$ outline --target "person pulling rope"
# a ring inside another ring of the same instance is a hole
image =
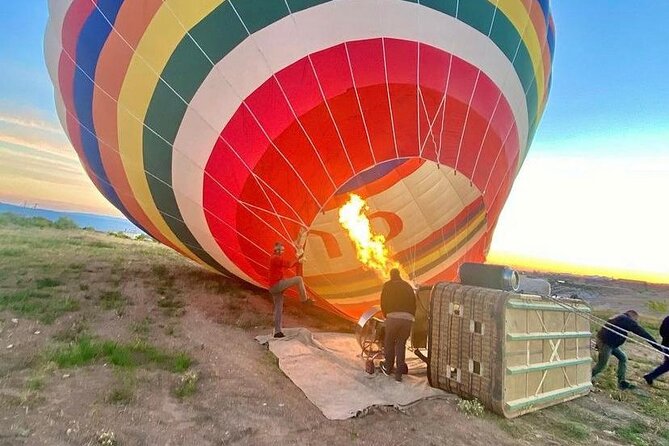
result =
[[[635,385],[626,380],[627,360],[627,356],[621,348],[627,339],[627,333],[630,331],[647,340],[655,344],[655,339],[642,327],[638,323],[639,314],[634,310],[627,310],[627,311],[608,320],[607,324],[617,327],[621,332],[610,330],[605,326],[600,329],[597,334],[596,339],[598,350],[598,361],[592,371],[592,377],[593,379],[606,368],[611,355],[615,356],[618,360],[617,376],[618,386],[621,390],[632,389]],[[660,352],[664,352],[662,346],[656,347]]]
[[[669,317],[665,318],[660,329],[660,333],[663,339],[662,344],[658,343],[645,329],[638,324],[638,313],[634,310],[629,310],[622,314],[607,320],[577,312],[576,308],[555,297],[541,296],[575,313],[577,317],[582,317],[601,327],[597,334],[596,341],[599,352],[598,361],[592,373],[593,378],[605,368],[612,353],[619,361],[617,373],[619,387],[623,390],[636,387],[625,379],[627,357],[620,347],[624,342],[628,340],[646,349],[659,352],[664,358],[664,363],[648,374],[643,377],[648,385],[652,385],[655,379],[669,370]],[[645,340],[648,345],[637,340],[629,335],[629,331]],[[607,341],[601,341],[602,337]],[[631,324],[628,319],[632,320]]]

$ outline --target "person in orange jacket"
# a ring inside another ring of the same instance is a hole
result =
[[[274,304],[274,338],[280,338],[285,337],[282,331],[283,292],[291,287],[296,287],[300,297],[300,302],[306,304],[313,304],[313,299],[308,299],[303,279],[300,275],[289,277],[285,277],[285,270],[301,265],[302,255],[299,255],[295,261],[284,259],[283,254],[285,249],[282,243],[276,242],[274,246],[274,251],[269,263],[269,291],[272,296]]]

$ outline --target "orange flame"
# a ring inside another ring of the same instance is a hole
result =
[[[366,266],[376,271],[383,279],[387,279],[391,268],[399,268],[399,263],[392,260],[388,249],[385,245],[386,240],[384,236],[380,234],[374,234],[371,228],[370,222],[366,214],[369,209],[366,202],[359,196],[351,193],[349,201],[340,208],[339,213],[339,222],[347,232],[349,237],[355,244],[358,259]]]

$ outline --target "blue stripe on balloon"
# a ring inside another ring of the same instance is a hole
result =
[[[73,97],[76,113],[81,126],[80,131],[83,150],[90,169],[100,181],[98,181],[100,192],[118,209],[125,215],[129,215],[109,181],[103,166],[100,154],[99,140],[91,132],[95,133],[95,127],[93,117],[93,101],[94,85],[91,79],[95,79],[95,72],[102,48],[112,30],[111,25],[106,21],[105,16],[113,23],[124,0],[100,0],[97,4],[102,13],[96,7],[87,19],[78,36],[76,52],[76,63],[79,68],[75,70],[73,90]]]
[[[551,60],[552,62],[554,58],[555,44],[555,32],[554,28],[550,27],[549,26],[547,37],[547,41],[549,46],[551,56]]]
[[[364,171],[350,179],[342,186],[337,191],[336,195],[346,194],[346,193],[367,185],[382,178],[406,162],[406,159],[393,159],[379,164],[369,169]]]

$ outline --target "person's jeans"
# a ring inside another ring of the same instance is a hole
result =
[[[597,363],[592,371],[592,376],[593,378],[606,368],[611,355],[615,356],[618,360],[617,379],[619,383],[625,381],[627,364],[627,355],[618,347],[614,348],[599,341],[597,343],[599,351],[598,359]]]
[[[656,379],[662,375],[663,374],[669,371],[669,358],[665,357],[664,362],[659,366],[655,369],[646,375],[645,376],[648,380],[652,381]]]
[[[405,360],[406,342],[410,335],[413,322],[409,320],[394,318],[387,318],[385,321],[385,334],[384,351],[386,368],[392,370],[396,362],[395,372],[395,376],[401,378],[402,371],[406,366]]]
[[[294,276],[294,277],[282,279],[271,287],[269,291],[273,298],[274,306],[274,320],[275,332],[282,332],[283,293],[285,290],[293,286],[297,287],[301,302],[305,302],[307,299],[306,291],[303,279],[301,276]]]

